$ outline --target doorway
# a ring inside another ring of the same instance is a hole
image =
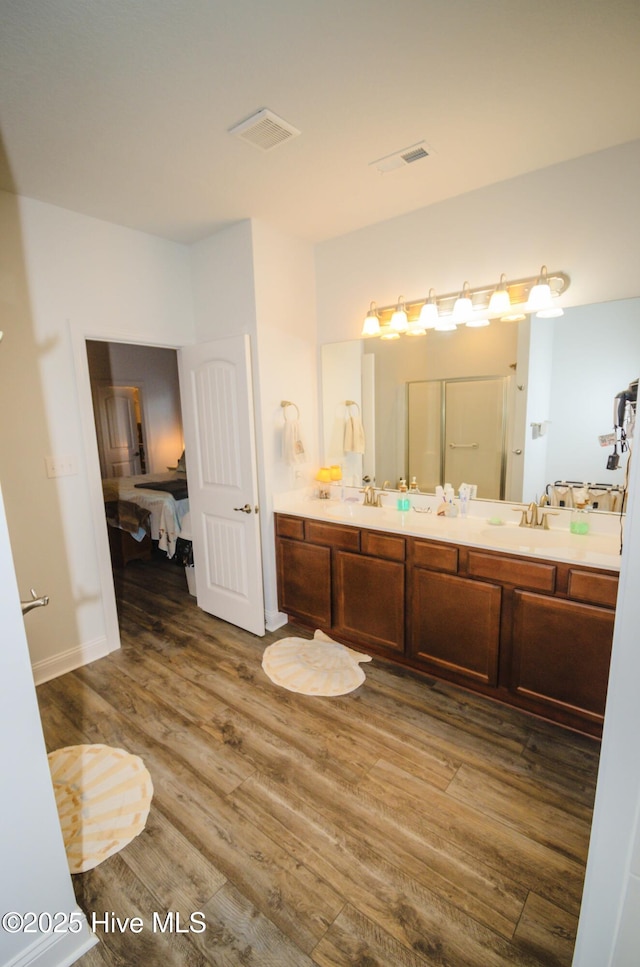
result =
[[[133,489],[147,480],[156,481],[166,476],[171,467],[176,467],[184,448],[177,359],[177,350],[94,340],[86,340],[86,352],[93,408],[93,418],[105,504],[105,528],[108,516],[111,524],[107,527],[111,564],[115,575],[132,561],[148,561],[153,551],[152,538],[158,539],[153,527],[151,535],[137,536],[113,526],[114,498],[124,482],[134,495],[139,492]],[[144,577],[144,568],[138,566],[139,576]]]

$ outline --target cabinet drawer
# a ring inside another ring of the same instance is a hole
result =
[[[468,574],[475,577],[488,578],[523,588],[551,592],[555,591],[556,569],[554,565],[522,560],[518,558],[495,556],[474,551],[470,551],[468,555]]]
[[[282,537],[286,537],[299,540],[304,540],[304,522],[301,518],[279,515],[276,515],[276,535]]]
[[[361,549],[363,553],[392,560],[401,561],[405,561],[406,551],[406,543],[403,537],[375,532],[375,531],[361,530]]]
[[[457,547],[450,545],[423,541],[413,540],[413,554],[414,564],[449,573],[457,573],[459,552]]]
[[[618,575],[605,575],[571,568],[569,572],[568,595],[574,599],[598,605],[602,605],[614,608],[616,603],[618,586]]]
[[[357,528],[338,525],[307,519],[305,533],[307,541],[340,549],[356,551],[360,549],[360,533]]]

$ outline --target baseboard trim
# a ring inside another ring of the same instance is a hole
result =
[[[104,636],[100,637],[45,659],[32,663],[32,668],[35,684],[39,685],[50,680],[105,656],[113,650],[109,645],[108,639]]]
[[[267,631],[273,632],[284,626],[288,621],[288,615],[278,611],[265,611],[265,626]]]
[[[29,947],[15,955],[11,960],[3,964],[3,967],[69,967],[73,964],[85,953],[98,943],[98,939],[89,929],[84,913],[77,908],[74,912],[80,915],[82,922],[82,930],[75,932],[39,934]]]

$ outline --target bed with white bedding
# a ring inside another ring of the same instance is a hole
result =
[[[188,496],[180,496],[178,500],[170,490],[179,495],[186,492],[186,477],[184,473],[174,471],[170,472],[103,479],[103,491],[106,506],[114,501],[135,505],[149,514],[148,527],[142,526],[135,532],[128,528],[133,537],[140,541],[150,530],[150,536],[166,554],[170,559],[174,556],[183,518],[189,510]],[[168,490],[154,489],[155,484]]]

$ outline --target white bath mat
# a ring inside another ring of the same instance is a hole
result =
[[[151,778],[141,759],[121,749],[96,744],[65,747],[50,753],[48,757],[55,795],[70,872],[77,873],[92,869],[109,856],[119,851],[144,829],[153,793]]]
[[[351,692],[364,682],[366,676],[359,663],[371,661],[371,657],[355,651],[333,640],[320,631],[316,631],[313,640],[292,637],[286,638],[265,648],[262,665],[265,672],[274,683],[294,692],[314,696],[337,696]]]

